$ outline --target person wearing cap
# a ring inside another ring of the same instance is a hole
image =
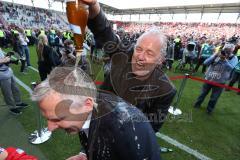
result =
[[[204,61],[204,65],[210,66],[209,67],[207,71],[206,70],[205,79],[209,81],[220,84],[224,84],[229,80],[231,72],[233,68],[233,66],[228,62],[228,58],[232,53],[234,49],[234,45],[230,44],[226,44],[220,52],[216,53]],[[210,114],[212,113],[221,94],[223,90],[223,88],[206,83],[204,83],[202,87],[201,93],[200,95],[197,99],[194,105],[195,108],[199,108],[207,95],[211,90],[212,92],[207,107],[207,113]]]
[[[67,133],[74,134],[79,134],[82,150],[78,155],[68,158],[68,160],[78,160],[82,159],[95,160],[136,160],[140,159],[157,160],[161,159],[158,148],[159,148],[156,137],[152,128],[144,114],[139,110],[119,97],[108,93],[98,92],[94,83],[86,73],[78,67],[55,67],[47,79],[36,86],[32,94],[32,100],[37,101],[40,109],[43,115],[47,120],[48,128],[51,132],[57,129],[64,129]]]
[[[186,47],[183,52],[182,61],[183,68],[186,64],[189,64],[190,66],[190,70],[194,71],[193,70],[194,65],[194,61],[197,55],[196,54],[195,49],[196,45],[195,43],[190,41],[186,46]]]

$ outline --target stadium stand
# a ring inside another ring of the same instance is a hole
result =
[[[6,2],[1,2],[0,9],[0,13],[1,11],[3,19],[1,18],[0,17],[0,21],[4,26],[7,25],[13,24],[17,26],[21,26],[25,28],[31,27],[33,28],[42,27],[49,28],[54,24],[55,26],[59,26],[59,28],[66,28],[66,20],[62,17],[62,13],[55,11],[44,9],[33,7],[18,4],[14,4]]]

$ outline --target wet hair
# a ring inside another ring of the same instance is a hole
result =
[[[50,94],[52,90],[58,93],[64,98],[68,98],[74,101],[81,102],[85,100],[90,97],[91,98],[95,101],[96,101],[97,90],[95,85],[91,78],[82,70],[80,68],[70,67],[57,67],[52,70],[52,71],[46,80],[37,85],[33,92],[31,97],[33,101],[40,101]]]

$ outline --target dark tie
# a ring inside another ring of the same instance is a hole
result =
[[[88,139],[84,131],[80,131],[79,134],[80,142],[85,151],[87,151],[87,147]]]

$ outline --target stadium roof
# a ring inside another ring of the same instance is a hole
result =
[[[103,3],[102,5],[105,11],[112,14],[122,15],[122,14],[126,15],[127,14],[169,14],[190,13],[240,13],[240,0],[232,0],[228,1],[224,0],[224,2],[220,0],[218,0],[218,4],[215,0],[216,3],[193,3],[196,0],[191,0],[192,3],[167,3],[161,3],[163,1],[158,1],[159,3],[154,3],[149,4],[149,2],[145,2],[145,7],[141,7],[144,5],[142,3],[138,3],[142,0],[138,0],[139,2],[135,1],[136,5],[134,6],[131,5],[134,0],[124,3],[127,0],[122,0],[126,7],[121,7],[117,5],[114,5],[114,2],[111,6],[109,3]],[[169,1],[172,2],[172,0]],[[176,1],[179,2],[181,1]]]
[[[146,0],[121,0],[120,4],[119,1],[115,0],[99,0],[99,1],[102,5],[105,11],[110,13],[113,14],[144,14],[166,14],[187,13],[240,13],[240,0],[150,0],[152,1]],[[63,2],[65,0],[54,0]]]
[[[179,6],[183,6],[202,5],[206,5],[223,4],[236,3],[240,3],[240,1],[238,0],[227,0],[229,1],[223,0],[150,0],[152,1],[146,0],[121,0],[121,3],[115,0],[98,0],[102,3],[113,7],[119,9],[128,9],[141,8],[145,8],[164,7],[168,7]]]
[[[227,21],[225,22],[236,23],[236,22],[240,23],[240,0],[123,0],[119,1],[115,0],[97,0],[100,2],[103,9],[108,15],[124,15],[122,16],[131,15],[144,15],[142,14],[149,15],[162,15],[171,16],[165,19],[173,19],[174,15],[179,15],[183,14],[187,15],[194,14],[200,14],[200,18],[196,18],[202,20],[203,15],[207,13],[218,14],[214,15],[216,20],[224,16]],[[33,5],[36,7],[56,10],[65,12],[65,3],[62,3],[66,0],[2,0],[5,1],[12,2],[20,4],[32,6]],[[209,20],[210,23],[213,20]],[[140,20],[141,18],[137,19]]]
[[[115,0],[98,0],[102,5],[105,12],[112,14],[126,14],[166,14],[187,13],[240,13],[240,0],[123,0],[119,1]],[[5,1],[12,2],[20,4],[30,5],[30,6],[34,4],[35,8],[36,7],[51,9],[61,11],[65,11],[65,3],[61,4],[66,0],[2,0]]]

